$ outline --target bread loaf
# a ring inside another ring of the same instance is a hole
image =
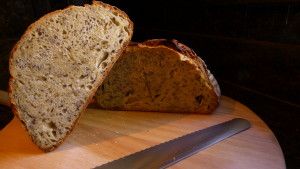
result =
[[[195,54],[193,50],[175,40],[155,39],[139,44],[130,44],[112,69],[107,77],[94,96],[102,109],[148,111],[188,113],[193,113],[208,114],[217,108],[220,100],[220,89],[216,80],[207,68],[203,60]]]
[[[133,31],[133,24],[125,13],[114,7],[104,3],[93,1],[93,5],[77,6],[69,6],[68,8],[50,13],[44,16],[30,26],[12,50],[10,58],[10,70],[11,78],[9,84],[9,94],[12,110],[24,126],[33,142],[43,151],[49,151],[53,150],[64,141],[73,129],[80,116],[85,109],[98,87],[102,82],[111,68],[130,41]]]

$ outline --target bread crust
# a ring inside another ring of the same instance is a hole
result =
[[[126,50],[123,53],[119,60],[120,61],[125,58],[128,53],[133,53],[136,51],[142,49],[140,48],[147,49],[161,49],[174,53],[179,57],[183,56],[189,58],[187,59],[191,64],[191,66],[194,66],[194,69],[199,69],[203,72],[206,77],[205,79],[207,83],[212,89],[214,93],[213,97],[219,103],[213,107],[212,106],[210,110],[199,112],[195,111],[183,110],[166,110],[168,111],[160,110],[160,112],[182,113],[209,114],[217,108],[220,102],[220,97],[221,95],[219,86],[216,80],[212,74],[209,71],[206,66],[205,62],[198,56],[197,56],[195,52],[184,44],[180,43],[176,40],[158,39],[154,39],[152,40],[148,40],[142,43],[138,43],[132,42],[128,45]],[[119,107],[115,107],[114,110],[140,111],[153,111],[151,108],[147,109],[146,108],[142,109],[137,108]],[[110,109],[111,111],[111,108],[105,107],[100,104],[97,102],[99,106],[103,109]]]
[[[143,45],[150,46],[163,46],[168,47],[190,58],[194,61],[194,63],[198,65],[198,68],[205,72],[207,79],[209,79],[211,83],[210,84],[214,89],[219,101],[220,101],[221,95],[220,87],[219,86],[215,78],[214,77],[207,68],[207,67],[205,63],[192,49],[185,45],[181,43],[174,39],[170,40],[166,39],[151,39],[153,40],[148,40],[142,43]],[[203,66],[204,68],[201,67]]]
[[[67,132],[66,136],[55,145],[51,147],[47,148],[42,147],[38,146],[39,149],[45,152],[49,152],[52,151],[62,144],[74,129],[78,121],[88,105],[92,100],[94,95],[97,90],[97,87],[99,87],[105,78],[115,62],[116,62],[129,43],[133,34],[133,23],[129,18],[127,14],[116,7],[99,1],[93,1],[91,5],[87,4],[84,5],[84,7],[94,6],[101,5],[114,11],[121,15],[124,18],[129,22],[130,29],[129,30],[129,36],[128,34],[129,39],[125,42],[111,62],[107,68],[102,74],[103,75],[102,77],[97,79],[95,83],[95,88],[91,91],[87,100],[79,111],[79,115],[78,117],[73,123],[70,130]],[[42,17],[41,18],[30,25],[20,39],[15,45],[10,53],[9,63],[10,62],[11,63],[13,58],[13,55],[21,41],[27,36],[29,31],[43,20],[63,11],[70,10],[68,9],[75,8],[83,8],[72,5],[71,5],[66,8],[61,10],[57,10],[47,14]],[[13,98],[12,93],[12,84],[14,80],[14,78],[12,75],[13,69],[12,65],[13,64],[9,64],[9,69],[11,76],[9,80],[9,85],[8,92],[9,96],[10,104],[12,111],[15,115],[22,123],[22,125],[33,142],[37,145],[36,143],[25,126],[20,116],[17,108],[15,104],[13,104],[17,101]]]

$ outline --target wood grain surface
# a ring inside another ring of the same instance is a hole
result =
[[[108,162],[164,142],[181,136],[237,117],[249,120],[253,124],[251,128],[241,133],[229,138],[194,155],[168,168],[177,169],[268,169],[285,169],[285,161],[280,147],[276,138],[268,127],[256,114],[246,107],[235,100],[222,96],[221,104],[213,114],[209,115],[165,113],[147,112],[119,111],[114,111],[100,110],[94,105],[90,105],[81,118],[73,132],[61,146],[53,152],[47,153],[42,152],[32,144],[25,131],[22,127],[19,121],[15,119],[0,132],[0,168],[11,169],[25,168],[36,169],[40,169],[44,168],[48,169],[86,169],[95,167]]]

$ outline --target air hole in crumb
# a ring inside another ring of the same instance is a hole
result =
[[[63,34],[67,34],[66,30],[63,30]]]
[[[108,58],[109,54],[108,52],[104,52],[103,55],[102,59],[101,60],[102,63],[104,61]]]
[[[101,44],[104,45],[104,46],[108,44],[108,41],[102,41]]]
[[[67,109],[63,109],[62,112],[65,113],[67,112]]]
[[[118,13],[117,12],[113,12],[113,15],[118,16]]]
[[[43,77],[40,78],[40,80],[45,81],[47,81],[47,78],[43,76]]]
[[[53,130],[52,133],[52,134],[55,138],[57,136],[56,131]]]
[[[63,88],[66,88],[66,85],[64,83]]]
[[[153,97],[156,98],[160,96],[160,94],[158,94]]]
[[[85,86],[83,85],[79,86],[82,88],[85,88]]]
[[[120,24],[116,19],[114,16],[112,19],[111,17],[111,21],[117,26],[121,25]]]
[[[52,111],[53,113],[54,108],[47,108],[47,112],[51,113]]]
[[[129,31],[128,27],[124,27],[124,29],[129,35]]]
[[[130,90],[126,92],[125,96],[128,96],[134,93],[134,91],[132,90]]]
[[[74,96],[79,96],[78,92],[77,91],[73,91]]]
[[[93,86],[89,85],[86,87],[91,90],[93,88],[91,87]]]
[[[101,66],[102,69],[105,69],[106,68],[108,64],[106,62],[102,62],[100,66]]]
[[[44,135],[44,133],[40,132],[38,134],[43,137]]]
[[[196,95],[195,99],[197,103],[201,103],[203,98],[203,96],[201,95],[197,96]]]
[[[23,85],[24,85],[24,82],[20,80],[19,79],[19,83]]]
[[[123,41],[123,39],[120,39],[119,41],[120,45]]]
[[[48,127],[54,130],[58,129],[57,128],[56,124],[55,123],[51,121],[51,122],[48,123]]]
[[[80,78],[81,79],[85,79],[83,78],[87,77],[86,73],[85,75],[81,75]]]

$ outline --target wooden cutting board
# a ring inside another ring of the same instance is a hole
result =
[[[108,162],[144,149],[192,132],[238,117],[248,119],[252,124],[251,128],[239,134],[229,138],[194,155],[170,167],[173,169],[245,169],[284,169],[285,165],[283,154],[275,136],[264,122],[248,108],[236,101],[222,95],[222,100],[220,105],[216,111],[211,115],[182,114],[122,111],[106,111],[98,109],[95,105],[90,105],[79,121],[73,132],[61,146],[55,151],[48,153],[43,153],[32,144],[18,120],[14,119],[10,124],[0,131],[0,168],[11,169],[23,168],[38,169],[46,168],[53,169],[86,169],[95,167]]]

